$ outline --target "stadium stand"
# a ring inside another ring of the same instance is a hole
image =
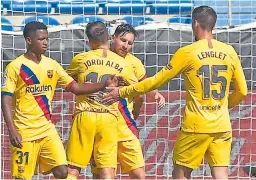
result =
[[[130,1],[124,0],[125,1],[120,0],[119,1],[113,2],[109,2],[104,4],[103,8],[103,12],[106,14],[117,14],[115,13],[119,12],[119,14],[142,14],[144,13],[146,8],[146,4],[143,2],[139,0],[134,0]]]
[[[2,0],[3,7],[7,9],[7,11],[11,13],[26,12],[46,13],[50,13],[52,8],[50,2],[49,4],[47,0],[22,0],[24,1],[16,0],[11,0],[13,1],[7,0]]]
[[[74,1],[60,1],[54,4],[55,11],[56,13],[65,14],[96,14],[99,10],[99,4],[93,3],[95,2],[85,1],[81,2],[81,1],[76,0]]]
[[[33,17],[29,17],[25,18],[23,22],[22,23],[21,29],[23,30],[25,24],[27,24],[29,22],[34,21],[38,21],[43,23],[49,26],[53,26],[60,25],[60,24],[57,20],[52,17],[48,16],[31,16]]]
[[[197,6],[202,4],[211,6],[218,12],[218,19],[217,26],[229,26],[228,17],[228,0],[209,1],[203,0],[61,0],[63,1],[55,0],[1,0],[1,10],[3,15],[13,24],[14,30],[21,30],[16,27],[21,26],[24,19],[24,15],[50,15],[57,19],[60,23],[53,24],[46,23],[52,25],[64,24],[71,23],[71,24],[91,22],[93,20],[87,15],[97,16],[101,16],[101,21],[105,20],[108,22],[122,19],[135,26],[143,25],[150,21],[176,23],[191,24],[191,20],[190,17],[192,9]],[[232,1],[232,25],[236,26],[239,25],[254,22],[256,18],[256,0],[241,0],[237,1]],[[77,15],[78,19],[73,16],[65,16],[65,14],[72,15]],[[152,19],[144,19],[144,15]],[[85,18],[80,18],[81,14],[85,16]],[[124,17],[128,15],[134,17]],[[19,15],[19,19],[15,17]]]
[[[71,20],[70,24],[83,24],[96,21],[100,21],[104,22],[104,19],[100,17],[96,16],[79,16],[75,17],[75,18]]]
[[[138,26],[146,24],[150,22],[152,22],[155,20],[149,17],[141,16],[126,16],[123,18],[121,19],[127,22],[125,23],[128,23],[135,27]]]
[[[1,29],[5,31],[13,31],[13,27],[9,20],[2,16],[1,17]]]
[[[168,22],[171,23],[178,23],[187,24],[191,24],[192,23],[192,19],[191,15],[183,15],[179,16],[174,16],[170,18],[169,18]]]

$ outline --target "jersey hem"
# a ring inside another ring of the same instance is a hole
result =
[[[200,167],[196,166],[190,165],[187,163],[183,163],[177,160],[174,160],[173,158],[173,163],[179,165],[190,168],[191,169],[195,170],[196,169],[200,169]]]
[[[232,132],[232,129],[221,130],[215,131],[199,131],[184,129],[182,127],[181,131],[191,133],[197,133],[208,134],[219,133]]]
[[[121,172],[122,174],[126,174],[132,171],[133,170],[140,168],[142,168],[146,165],[144,163],[142,164],[135,165],[129,168],[127,168],[123,170],[122,171],[122,166],[121,168]]]
[[[68,162],[68,166],[69,165],[75,166],[81,168],[86,168],[87,165],[83,165],[72,162],[71,161],[66,161]]]
[[[22,136],[23,140],[21,141],[25,142],[28,142],[38,140],[44,138],[48,136],[54,135],[58,135],[59,137],[59,135],[55,127],[54,127],[56,131],[57,132],[49,133],[45,134],[45,135],[38,136],[35,138],[23,138]],[[21,131],[19,131],[17,132],[21,133]]]
[[[118,142],[122,142],[129,141],[136,139],[139,139],[136,137],[133,137],[129,138],[118,138]],[[135,135],[134,134],[134,136],[135,136]]]

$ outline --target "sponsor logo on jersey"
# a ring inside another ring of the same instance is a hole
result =
[[[32,85],[27,87],[26,88],[26,93],[32,93],[34,95],[40,94],[45,92],[52,91],[52,89],[53,89],[51,85]]]

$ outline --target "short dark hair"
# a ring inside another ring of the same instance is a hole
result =
[[[194,9],[192,13],[192,19],[193,21],[197,20],[200,24],[201,28],[205,30],[213,30],[214,27],[216,23],[217,17],[217,15],[213,8],[212,8],[208,6],[199,6]]]
[[[99,43],[103,43],[108,41],[108,34],[107,29],[104,23],[100,21],[98,21],[96,22],[88,23],[86,27],[86,34],[89,40],[92,41]]]
[[[116,36],[120,36],[118,35],[122,36],[128,33],[132,33],[135,37],[138,37],[138,33],[137,32],[132,25],[128,24],[121,24],[120,26],[119,24],[115,30],[114,35]]]
[[[37,31],[37,30],[41,30],[42,29],[47,30],[47,26],[44,24],[40,22],[36,21],[32,21],[28,23],[27,23],[24,28],[23,33],[23,35],[25,38],[30,36],[30,34]]]

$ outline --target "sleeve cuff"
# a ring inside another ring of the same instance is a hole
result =
[[[142,81],[147,78],[147,77],[146,73],[139,81],[139,82]]]
[[[74,80],[68,84],[65,88],[66,89],[68,89],[72,87],[76,81]]]
[[[2,91],[1,94],[2,95],[14,96],[13,95],[13,93],[9,92]]]

